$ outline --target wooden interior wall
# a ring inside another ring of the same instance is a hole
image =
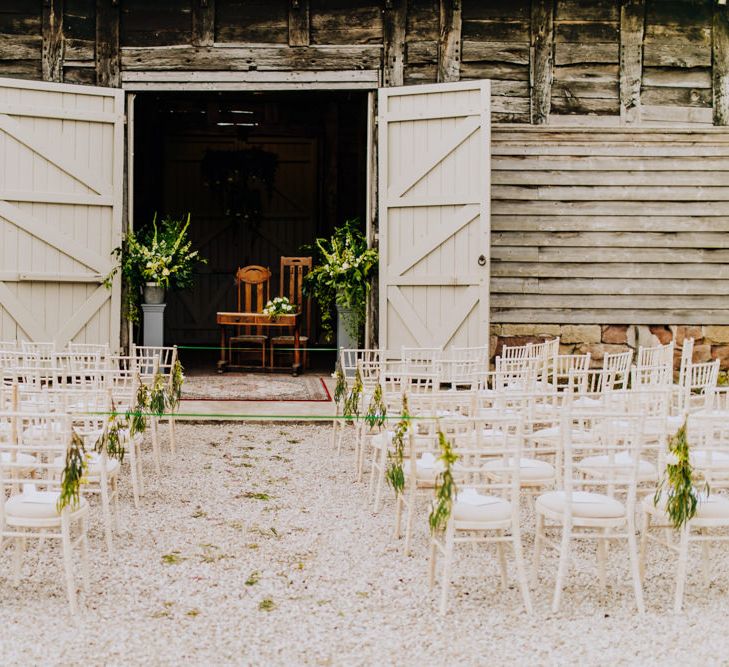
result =
[[[492,321],[498,323],[539,323],[726,324],[729,319],[729,134],[722,130],[666,130],[620,129],[591,130],[507,129],[502,127],[492,133]]]
[[[392,0],[110,0],[6,0],[0,4],[0,75],[117,86],[127,77],[166,72],[231,72],[368,70],[379,73],[383,86],[486,77],[492,81],[493,122],[572,124],[729,124],[729,8],[712,0]]]

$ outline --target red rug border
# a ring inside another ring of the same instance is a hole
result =
[[[332,398],[325,381],[323,377],[319,377],[319,379],[325,392],[327,398],[317,399],[276,399],[272,398],[264,399],[242,398],[181,398],[181,401],[194,402],[293,402],[297,403],[312,402],[331,402]]]

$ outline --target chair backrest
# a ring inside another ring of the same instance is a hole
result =
[[[690,461],[694,468],[708,483],[712,493],[714,488],[726,488],[729,484],[729,421],[724,414],[702,412],[692,415],[688,421],[687,435],[690,451]]]
[[[693,409],[704,407],[715,389],[717,384],[720,364],[720,359],[714,361],[692,364],[688,368],[683,381],[679,386],[679,408],[681,413],[689,412]]]
[[[590,366],[591,354],[587,353],[583,355],[576,354],[562,355],[555,355],[553,358],[553,365],[551,371],[551,381],[555,389],[559,388],[559,385],[565,385],[573,377],[573,384],[576,383],[585,390],[588,385],[587,380],[587,376]]]
[[[270,298],[270,286],[271,272],[269,268],[258,265],[251,265],[237,269],[235,280],[237,287],[237,312],[253,312],[258,313],[262,312]],[[238,328],[246,335],[250,335],[255,332],[256,336],[261,333],[262,327],[243,326]]]
[[[441,360],[443,355],[443,350],[439,347],[427,347],[419,348],[402,346],[401,351],[401,359],[405,372],[422,372],[431,373],[440,375],[442,370]]]
[[[311,297],[304,297],[303,290],[304,277],[312,270],[312,257],[288,257],[282,256],[280,262],[279,289],[279,296],[288,297],[289,301],[300,309],[302,319],[300,329],[305,336],[310,337],[311,333]]]
[[[342,371],[347,379],[352,379],[355,375],[358,361],[361,360],[366,363],[373,362],[379,362],[383,357],[379,349],[374,349],[340,348],[339,355],[339,361]]]
[[[5,351],[18,351],[18,345],[17,341],[0,341],[0,352]]]
[[[488,372],[488,349],[485,345],[480,347],[453,347],[448,350],[447,355],[439,359],[442,370],[442,382],[450,383],[453,387],[462,386],[467,386],[471,388],[477,388],[484,374]]]
[[[669,365],[673,368],[673,363],[674,341],[664,345],[660,345],[652,347],[639,347],[636,363],[637,367],[644,367],[662,365]]]

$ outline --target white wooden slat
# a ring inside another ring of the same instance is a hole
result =
[[[491,268],[492,277],[548,277],[557,278],[561,277],[582,278],[628,278],[635,279],[671,277],[675,278],[716,279],[729,279],[729,265],[721,264],[689,263],[672,263],[608,262],[600,261],[579,263],[575,262],[541,262],[533,261],[519,262],[511,261],[507,262],[493,261]]]
[[[2,282],[0,282],[0,306],[7,311],[17,324],[32,340],[43,341],[47,341],[51,340],[45,328],[39,323],[34,315],[14,293]]]
[[[101,274],[83,273],[70,273],[66,274],[54,272],[36,273],[17,273],[0,271],[0,281],[7,282],[63,282],[82,283],[86,282],[93,283],[102,283],[105,277]]]
[[[729,235],[725,232],[669,232],[665,233],[647,232],[604,232],[594,231],[540,232],[509,231],[492,233],[492,246],[559,247],[630,248],[642,247],[649,248],[696,248],[700,249],[729,248]]]
[[[629,185],[561,186],[546,185],[538,186],[530,184],[522,186],[514,185],[501,185],[492,187],[492,198],[502,200],[527,200],[531,202],[554,200],[559,201],[693,201],[711,202],[729,201],[729,187],[714,186],[708,187],[704,185],[692,186]]]
[[[53,145],[44,145],[39,142],[15,120],[6,114],[2,113],[2,105],[0,102],[0,129],[36,153],[42,155],[57,167],[81,183],[100,195],[110,194],[110,187],[98,179],[96,175],[77,163],[68,156],[60,154]]]
[[[662,278],[585,278],[533,277],[522,278],[516,277],[491,277],[491,293],[520,294],[566,294],[575,295],[616,294],[629,295],[633,294],[654,295],[718,295],[729,296],[729,280],[720,279]]]
[[[493,308],[491,316],[494,323],[587,324],[641,324],[654,325],[658,323],[669,323],[673,325],[689,324],[691,325],[726,324],[727,320],[726,310],[672,309],[622,309],[618,310],[609,308],[603,309],[545,309],[519,308],[499,309]]]
[[[113,196],[87,195],[80,193],[48,192],[12,190],[0,190],[0,199],[17,202],[54,203],[60,203],[72,205],[93,206],[111,206],[114,202]]]
[[[59,349],[64,348],[67,344],[78,332],[82,327],[86,326],[93,316],[111,297],[110,291],[103,285],[100,285],[77,311],[76,310],[61,329],[55,333],[53,339]]]
[[[52,118],[66,120],[112,123],[120,119],[115,114],[99,111],[89,111],[60,107],[51,109],[44,107],[7,103],[0,100],[0,110],[4,113],[10,116],[22,116],[38,118]]]
[[[589,231],[596,232],[682,232],[701,228],[704,232],[729,232],[729,216],[719,217],[710,217],[694,216],[690,218],[679,216],[609,215],[600,215],[589,218]],[[505,231],[537,231],[544,232],[585,231],[588,227],[584,215],[568,215],[556,216],[531,214],[527,215],[492,215],[492,230],[500,232]]]

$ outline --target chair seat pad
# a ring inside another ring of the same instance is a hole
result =
[[[101,473],[101,456],[96,452],[87,452],[87,467],[86,474],[90,477],[98,477]],[[118,460],[107,456],[106,469],[108,475],[113,475],[117,473],[120,465]],[[54,459],[54,464],[59,467],[63,467],[65,464],[65,457],[61,456]]]
[[[21,519],[51,519],[58,518],[60,521],[60,514],[57,509],[57,502],[60,494],[56,492],[51,492],[37,493],[29,494],[22,493],[11,496],[6,502],[4,507],[6,515],[10,518]],[[83,497],[80,502],[80,507],[86,506],[86,501]]]
[[[538,441],[541,440],[554,440],[560,437],[560,426],[553,426],[547,428],[536,430],[528,437]],[[572,429],[572,440],[575,442],[589,442],[594,437],[588,432],[581,429]]]
[[[610,455],[598,455],[586,457],[580,460],[576,465],[579,470],[592,471],[599,471],[601,468],[606,469],[606,474],[621,476],[629,476],[633,473],[634,460],[628,451],[622,451],[615,454],[611,463]],[[657,469],[655,465],[649,461],[643,459],[639,459],[638,464],[638,475],[641,480],[657,477]]]
[[[729,522],[729,499],[725,496],[714,494],[707,495],[701,492],[697,492],[698,502],[696,515],[693,518],[697,520],[708,519],[727,519]],[[653,512],[658,511],[665,514],[667,496],[664,492],[660,497],[657,507],[654,503],[654,495],[652,494],[643,498],[643,507],[648,511]]]
[[[581,491],[572,491],[572,516],[580,518],[610,519],[625,517],[625,506],[617,500],[603,494]],[[562,491],[555,491],[540,495],[537,499],[536,505],[557,514],[564,514],[566,506],[566,493]]]
[[[584,408],[598,407],[602,405],[602,400],[597,398],[592,398],[588,396],[581,396],[573,401],[572,405],[575,407]]]
[[[288,335],[283,335],[281,336],[276,336],[271,338],[271,343],[275,345],[276,344],[289,344],[293,345],[295,342],[295,337]],[[299,341],[302,345],[308,342],[309,339],[308,336],[303,336],[303,335],[299,337]]]
[[[717,450],[690,450],[690,463],[695,467],[700,469],[723,470],[729,471],[729,452]]]
[[[519,464],[520,478],[522,482],[547,481],[552,481],[555,477],[555,467],[548,462],[537,459],[529,458],[520,458]],[[496,459],[485,464],[484,469],[498,471],[495,476],[502,476],[507,472],[503,469],[512,465],[513,459],[509,458],[506,463],[500,459]]]
[[[37,462],[36,456],[21,452],[17,452],[15,462],[24,465],[29,465],[31,466]],[[4,463],[10,463],[12,460],[12,456],[11,452],[5,451],[0,454],[0,460]]]
[[[452,507],[453,517],[456,522],[481,523],[488,523],[508,520],[511,516],[511,504],[507,501],[496,496],[482,495],[471,489],[465,489],[457,495]]]
[[[242,335],[229,338],[229,344],[244,342],[253,342],[264,343],[268,341],[268,336],[264,335]]]

